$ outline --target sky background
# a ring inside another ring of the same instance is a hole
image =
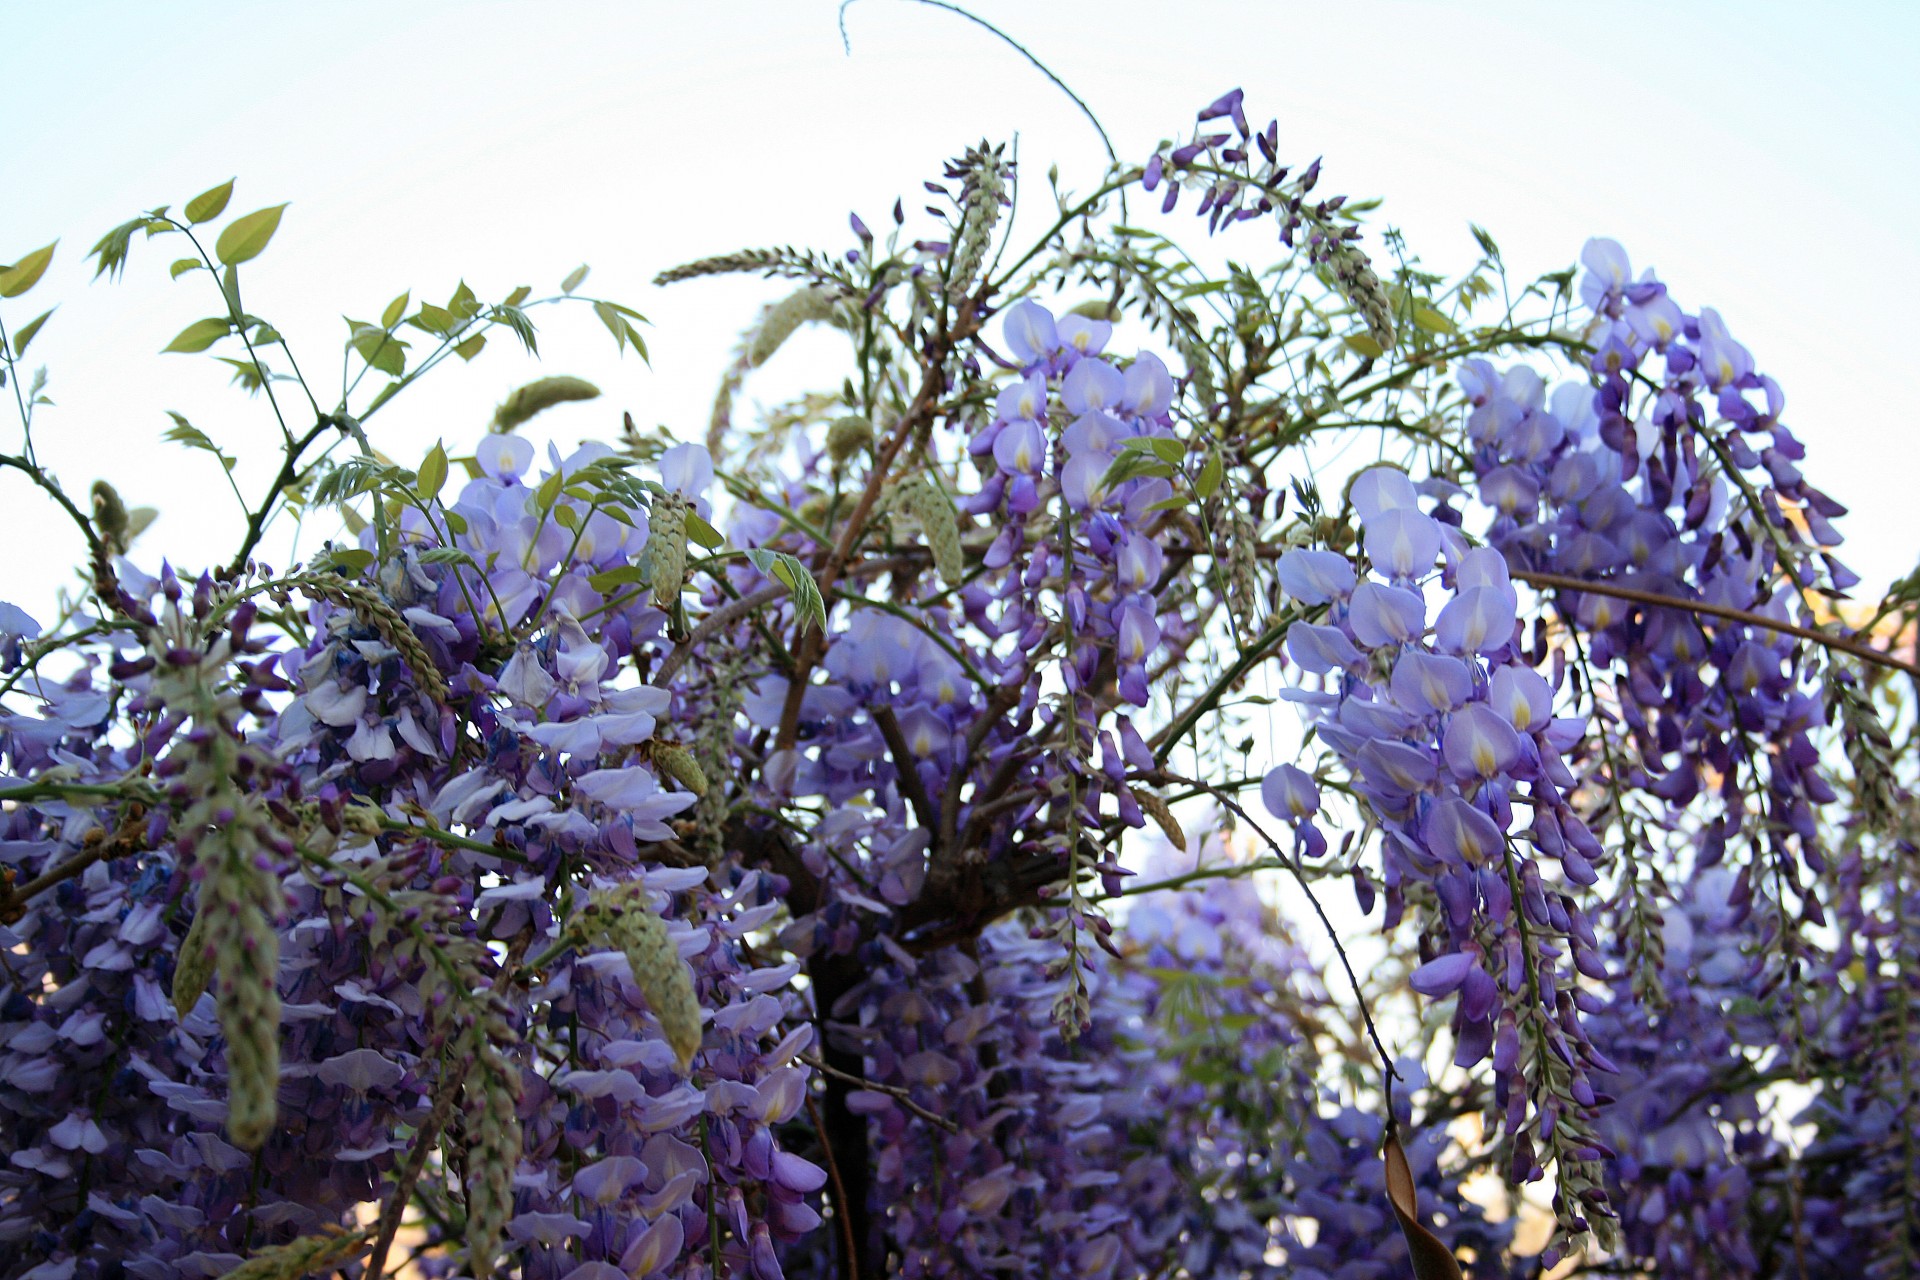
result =
[[[0,262],[62,236],[54,268],[29,297],[0,305],[10,328],[59,302],[26,363],[48,365],[54,401],[35,428],[41,455],[76,494],[100,476],[162,515],[136,558],[200,565],[234,545],[242,520],[212,461],[159,438],[177,409],[242,458],[241,489],[257,495],[275,462],[273,419],[206,358],[156,354],[184,325],[221,309],[205,273],[168,281],[179,238],[136,244],[125,280],[93,283],[83,253],[108,226],[239,175],[230,214],[291,201],[273,247],[244,273],[247,308],[278,323],[330,402],[348,314],[371,320],[400,291],[442,302],[462,276],[492,299],[524,282],[543,294],[582,261],[595,269],[585,288],[644,311],[653,366],[616,353],[589,312],[540,312],[543,363],[499,341],[473,366],[447,368],[380,414],[374,443],[409,466],[439,437],[463,452],[509,389],[544,373],[584,375],[607,394],[542,416],[530,434],[572,442],[616,430],[620,411],[696,439],[735,335],[783,286],[749,277],[652,288],[657,270],[709,254],[773,242],[842,249],[849,209],[878,227],[890,206],[972,141],[1014,137],[1031,182],[1057,161],[1067,187],[1091,188],[1105,158],[1085,119],[1015,53],[955,15],[896,0],[861,0],[846,12],[847,52],[830,2],[524,3],[142,4],[67,2],[8,6],[0,55],[0,109],[10,140],[0,164]],[[1021,39],[1097,110],[1123,159],[1143,156],[1225,88],[1245,87],[1250,115],[1278,118],[1286,157],[1325,156],[1323,191],[1385,197],[1384,213],[1430,266],[1457,270],[1473,259],[1470,220],[1491,229],[1519,279],[1570,265],[1588,235],[1612,235],[1667,280],[1687,309],[1713,304],[1783,388],[1814,479],[1853,507],[1845,553],[1873,590],[1912,567],[1920,547],[1910,316],[1920,277],[1920,4],[1740,3],[1151,3],[979,0],[974,9]],[[81,545],[18,475],[0,476],[0,595],[42,616]],[[841,376],[825,339],[796,343],[752,390],[763,397]],[[17,426],[3,426],[0,449],[18,451]],[[1241,252],[1265,251],[1249,227]]]

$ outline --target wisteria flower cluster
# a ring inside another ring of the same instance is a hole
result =
[[[1025,246],[1004,217],[1022,182],[1004,147],[973,147],[929,183],[932,225],[859,218],[838,253],[749,249],[662,272],[661,285],[740,271],[787,282],[745,335],[700,431],[610,430],[571,449],[540,439],[551,406],[599,399],[582,379],[551,375],[515,390],[473,445],[438,443],[412,468],[377,447],[375,419],[422,374],[508,335],[535,352],[534,307],[580,304],[643,355],[640,313],[567,279],[554,297],[399,299],[347,338],[347,376],[329,410],[273,324],[240,308],[238,278],[280,228],[279,207],[225,220],[232,183],[114,228],[93,254],[115,276],[145,240],[188,233],[224,307],[169,348],[220,355],[282,423],[283,461],[227,562],[190,570],[147,553],[147,512],[102,478],[82,504],[34,452],[41,388],[20,397],[22,445],[0,468],[56,506],[83,546],[82,583],[43,629],[31,601],[0,610],[0,1280],[421,1275],[569,1280],[925,1276],[1521,1277],[1565,1265],[1632,1275],[1898,1276],[1920,1265],[1913,708],[1898,693],[1920,595],[1910,580],[1864,614],[1776,386],[1710,308],[1690,314],[1609,240],[1497,311],[1498,247],[1450,287],[1395,244],[1391,279],[1361,250],[1363,205],[1315,195],[1322,166],[1282,164],[1280,125],[1255,128],[1237,89],[1201,111],[1192,138],[1116,168]],[[1272,221],[1279,256],[1208,275],[1167,233],[1115,219],[1136,191],[1196,194],[1210,234]],[[745,421],[748,382],[808,324],[848,339],[847,368]],[[6,379],[43,323],[0,313]],[[0,300],[33,288],[52,247],[0,271]],[[177,414],[171,437],[229,467],[222,445]],[[333,539],[300,559],[280,531],[296,523]]]

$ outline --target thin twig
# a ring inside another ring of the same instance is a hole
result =
[[[913,1101],[908,1090],[874,1081],[829,1065],[824,1059],[802,1053],[798,1059],[823,1073],[863,1089],[883,1093],[893,1098],[913,1114],[951,1134],[957,1134],[961,1131],[955,1122],[930,1111]]]
[[[1587,592],[1657,607],[1669,608],[1722,619],[1799,638],[1853,655],[1874,664],[1898,670],[1920,680],[1920,667],[1859,641],[1751,612],[1700,600],[1692,600],[1602,581],[1593,581],[1541,571],[1511,570],[1510,576],[1533,585],[1562,590]]]

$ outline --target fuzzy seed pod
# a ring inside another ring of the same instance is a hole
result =
[[[129,515],[116,490],[105,480],[94,482],[91,491],[94,525],[101,538],[113,551],[122,553],[126,550],[129,538]]]
[[[249,1259],[223,1274],[219,1280],[299,1280],[317,1271],[336,1269],[356,1256],[367,1247],[368,1232],[362,1230],[346,1233],[328,1233],[303,1236],[289,1242],[257,1251]]]
[[[179,1016],[185,1018],[205,991],[213,974],[213,956],[205,927],[209,914],[201,910],[195,916],[179,948],[171,994],[172,1002]]]
[[[1188,847],[1186,835],[1164,799],[1157,794],[1146,790],[1130,787],[1129,792],[1143,813],[1152,818],[1175,849],[1185,853]]]
[[[652,910],[645,887],[636,882],[596,894],[590,907],[589,938],[625,953],[635,983],[645,996],[683,1073],[688,1069],[702,1041],[701,1014],[690,970],[681,958],[663,919]]]
[[[828,427],[826,437],[826,450],[830,458],[837,464],[845,464],[870,446],[874,437],[872,425],[864,416],[851,415],[835,419]]]
[[[708,788],[708,780],[692,752],[685,746],[675,743],[656,743],[652,752],[652,759],[659,771],[672,778],[695,795],[704,795]]]
[[[654,605],[670,610],[679,597],[684,582],[687,547],[685,520],[688,504],[676,494],[655,497],[650,514],[650,532],[643,554]]]
[[[1243,629],[1250,629],[1258,623],[1261,606],[1258,570],[1258,527],[1244,502],[1231,503],[1225,532],[1229,605],[1235,619]]]
[[[937,572],[948,586],[957,586],[965,576],[965,558],[961,543],[957,516],[950,499],[924,474],[901,482],[895,486],[893,507],[918,522],[932,554]]]
[[[969,293],[990,245],[992,233],[1001,213],[1006,171],[1000,148],[989,148],[984,145],[968,151],[959,167],[964,176],[962,192],[962,222],[953,257],[948,287],[949,296],[956,304]]]
[[[816,288],[806,287],[768,308],[747,349],[747,364],[753,367],[764,365],[794,332],[805,323],[830,319],[833,313],[833,300],[828,294]]]
[[[377,592],[362,584],[331,573],[296,576],[287,583],[312,599],[323,599],[351,611],[395,650],[414,677],[416,687],[436,704],[444,706],[450,696],[445,680],[425,645],[402,615]]]
[[[582,379],[563,375],[543,378],[520,387],[511,393],[497,408],[491,426],[493,433],[509,433],[544,410],[560,403],[594,399],[600,395],[599,388]]]
[[[273,1130],[277,1117],[280,1005],[278,991],[279,936],[273,924],[281,903],[278,879],[255,864],[254,825],[244,816],[220,826],[214,813],[196,814],[213,806],[202,804],[189,811],[188,819],[212,820],[195,858],[206,866],[200,905],[219,980],[218,1015],[226,1045],[229,1096],[228,1135],[243,1150],[258,1150]]]
[[[790,249],[754,249],[694,261],[659,273],[653,283],[661,286],[701,276],[770,270],[794,263],[800,256]]]
[[[468,1050],[474,1054],[474,1066],[462,1091],[466,1124],[468,1204],[467,1238],[470,1266],[482,1280],[490,1274],[506,1223],[513,1210],[513,1182],[523,1147],[522,1131],[517,1112],[519,1097],[519,1074],[478,1031],[471,1036]]]

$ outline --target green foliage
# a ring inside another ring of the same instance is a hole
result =
[[[277,230],[286,204],[282,204],[262,209],[234,220],[221,233],[216,243],[216,255],[223,264],[231,266],[253,259],[265,249]]]

